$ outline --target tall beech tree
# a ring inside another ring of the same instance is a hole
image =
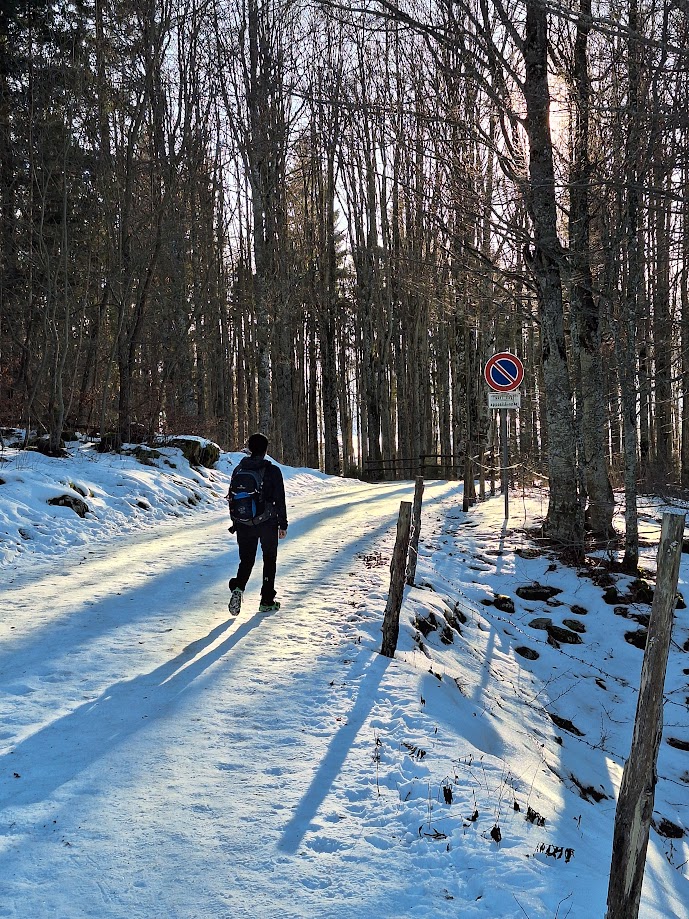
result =
[[[594,287],[591,246],[591,184],[592,176],[590,124],[591,88],[588,55],[588,45],[591,26],[591,0],[581,0],[577,21],[571,78],[573,95],[572,133],[573,137],[569,195],[570,290],[573,328],[575,332],[575,355],[579,362],[581,395],[580,415],[583,446],[581,458],[591,529],[596,536],[606,539],[611,536],[614,510],[614,496],[608,472],[605,444],[605,392],[603,384],[603,361],[601,345],[600,297]]]

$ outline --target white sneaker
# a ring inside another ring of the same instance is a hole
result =
[[[232,592],[228,608],[231,615],[235,615],[240,614],[243,592],[240,588],[235,588]]]

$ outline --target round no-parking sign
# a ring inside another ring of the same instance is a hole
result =
[[[485,380],[492,389],[498,392],[509,392],[517,389],[523,380],[524,374],[524,367],[522,361],[516,356],[508,352],[501,352],[492,356],[486,364],[484,372]]]

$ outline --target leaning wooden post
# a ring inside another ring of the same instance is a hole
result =
[[[663,517],[660,542],[657,557],[657,577],[641,674],[639,694],[631,750],[624,769],[616,813],[606,919],[638,919],[649,832],[654,803],[657,761],[663,726],[663,691],[670,643],[685,519],[685,514],[665,513]]]
[[[390,567],[391,574],[390,589],[385,611],[382,629],[383,636],[381,654],[390,658],[394,657],[399,633],[399,619],[403,596],[405,581],[405,574],[411,523],[411,503],[402,501],[400,507],[395,545]]]
[[[412,513],[411,533],[406,574],[406,582],[409,586],[414,584],[418,557],[418,548],[421,523],[422,501],[424,486],[424,478],[420,476],[415,479],[415,489]]]

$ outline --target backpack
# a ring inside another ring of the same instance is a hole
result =
[[[266,504],[263,495],[263,483],[266,466],[256,469],[245,468],[240,464],[232,473],[228,495],[230,516],[234,524],[256,526],[271,518],[275,511],[273,504]]]

